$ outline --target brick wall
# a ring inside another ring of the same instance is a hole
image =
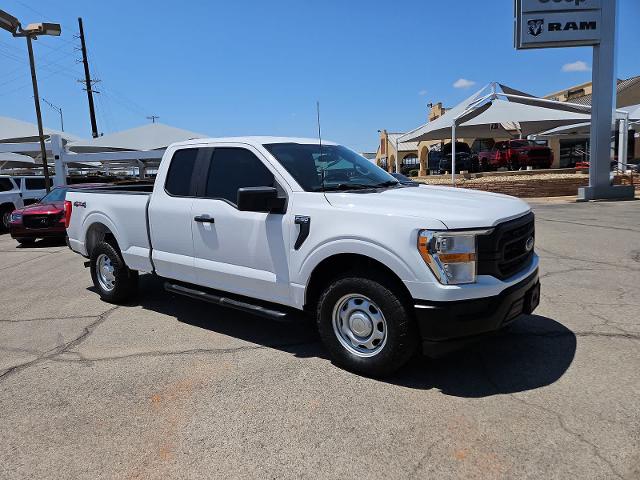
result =
[[[589,180],[587,175],[580,175],[575,178],[546,179],[515,181],[501,181],[477,183],[467,183],[458,185],[464,188],[501,193],[524,198],[537,197],[544,197],[567,196],[577,195],[578,189],[580,187],[588,186]],[[616,184],[629,184],[631,177],[616,177]],[[635,175],[633,180],[636,191],[640,191],[640,178]]]

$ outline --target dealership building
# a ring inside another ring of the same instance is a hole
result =
[[[420,176],[427,175],[429,150],[438,144],[451,142],[449,139],[416,142],[399,142],[398,139],[405,133],[391,132],[384,129],[379,131],[379,141],[374,162],[389,171],[395,171],[396,158],[402,172],[407,173],[413,170],[418,170]],[[589,134],[563,134],[544,136],[553,153],[553,168],[573,167],[577,162],[587,160],[589,149]],[[585,105],[591,105],[592,97],[592,83],[588,82],[552,93],[542,98],[563,102]],[[617,108],[626,107],[640,104],[640,75],[617,82]],[[640,127],[632,125],[629,134],[628,159],[640,158],[640,135],[635,132],[640,132]],[[481,149],[483,145],[496,141],[509,140],[503,137],[496,137],[492,139],[458,138],[457,141],[464,142],[474,149]],[[430,122],[442,116],[448,110],[440,103],[429,105],[428,121]],[[517,138],[518,132],[514,130],[509,132],[513,138]],[[611,140],[617,145],[618,131]]]

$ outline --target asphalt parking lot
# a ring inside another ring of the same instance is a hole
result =
[[[159,282],[150,276],[142,276],[139,299],[130,305],[117,307],[99,301],[82,259],[60,244],[41,242],[32,248],[20,248],[6,233],[0,240],[0,478],[440,478],[621,478],[640,479],[640,202],[582,204],[546,202],[535,205],[537,217],[537,248],[542,260],[542,302],[535,315],[524,317],[510,330],[462,352],[436,360],[418,358],[392,378],[383,381],[364,378],[336,368],[327,359],[310,324],[303,321],[277,323],[164,293]]]

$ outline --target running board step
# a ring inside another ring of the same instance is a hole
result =
[[[283,320],[287,315],[287,313],[272,309],[217,295],[200,290],[169,282],[165,282],[164,287],[166,291],[196,299],[203,300],[217,305],[234,309],[276,320]]]

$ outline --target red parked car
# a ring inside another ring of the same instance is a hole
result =
[[[502,167],[506,167],[510,170],[517,170],[523,167],[531,166],[534,168],[550,168],[553,162],[553,154],[550,148],[530,140],[519,139],[513,140],[496,142],[491,150],[483,151],[478,152],[478,159],[481,170],[495,170]]]
[[[22,245],[32,244],[39,238],[65,238],[66,234],[64,214],[64,202],[67,191],[71,189],[93,188],[106,185],[102,183],[82,184],[54,188],[37,203],[13,211],[10,218],[10,235]]]

